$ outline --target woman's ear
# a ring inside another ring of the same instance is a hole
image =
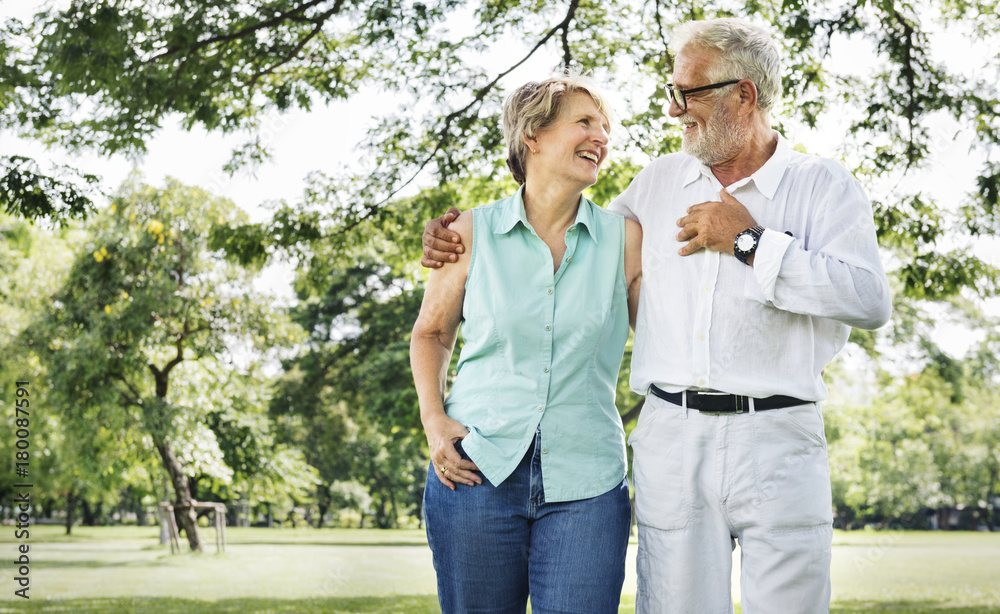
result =
[[[524,141],[531,153],[537,153],[538,144],[537,143],[537,138],[526,134],[522,137]]]

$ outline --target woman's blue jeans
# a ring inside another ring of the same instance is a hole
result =
[[[439,600],[443,614],[523,614],[530,594],[533,614],[594,614],[617,613],[624,576],[631,510],[626,479],[606,494],[585,500],[545,503],[538,440],[539,434],[518,467],[503,483],[496,487],[483,476],[483,484],[472,487],[457,484],[455,492],[442,485],[430,467],[424,497],[425,522],[437,577]]]

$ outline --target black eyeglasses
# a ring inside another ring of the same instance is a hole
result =
[[[672,99],[683,112],[687,109],[686,95],[698,92],[719,88],[737,83],[742,79],[738,79],[689,89],[681,89],[676,87],[672,84],[665,84],[668,90]]]

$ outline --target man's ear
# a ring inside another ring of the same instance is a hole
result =
[[[757,107],[758,92],[755,84],[749,79],[745,79],[735,84],[740,96],[740,106],[739,115],[746,115],[754,111]]]

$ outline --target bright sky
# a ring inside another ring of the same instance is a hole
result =
[[[231,199],[258,220],[267,219],[266,203],[282,199],[294,202],[300,199],[306,174],[315,170],[333,173],[358,159],[355,147],[378,116],[393,111],[397,103],[387,96],[369,91],[349,101],[318,108],[311,112],[293,111],[284,115],[271,115],[264,123],[260,138],[273,151],[273,159],[261,166],[253,177],[243,171],[230,178],[220,170],[230,157],[233,148],[250,139],[245,134],[229,135],[209,134],[200,129],[190,132],[181,130],[177,121],[167,126],[148,145],[148,153],[139,161],[117,156],[109,158],[88,154],[75,156],[6,134],[0,134],[0,154],[27,155],[41,161],[67,164],[101,176],[106,189],[114,190],[134,168],[139,170],[147,182],[159,186],[167,175]],[[943,146],[916,180],[921,188],[954,205],[963,193],[971,190],[979,161],[969,150],[969,139],[954,122],[935,119],[932,130]],[[969,58],[986,57],[988,50],[960,32],[945,32],[937,37],[933,48],[940,59],[973,72],[979,65]],[[803,143],[810,152],[836,158],[835,147],[846,128],[836,124],[837,113],[827,113],[822,131],[812,132],[794,128],[789,140]],[[834,69],[873,65],[869,56],[865,57],[865,45],[854,42],[833,47]],[[972,336],[942,321],[939,343],[956,356],[964,353]],[[508,88],[528,80],[547,77],[553,64],[548,58],[527,64],[507,81]],[[16,17],[27,19],[43,3],[18,0],[0,0],[0,18]],[[287,271],[279,268],[267,272],[265,284],[284,297],[291,297]],[[1000,240],[982,240],[969,247],[1000,268]],[[989,312],[1000,315],[1000,300],[989,303]],[[900,183],[904,178],[888,178],[887,184]]]

